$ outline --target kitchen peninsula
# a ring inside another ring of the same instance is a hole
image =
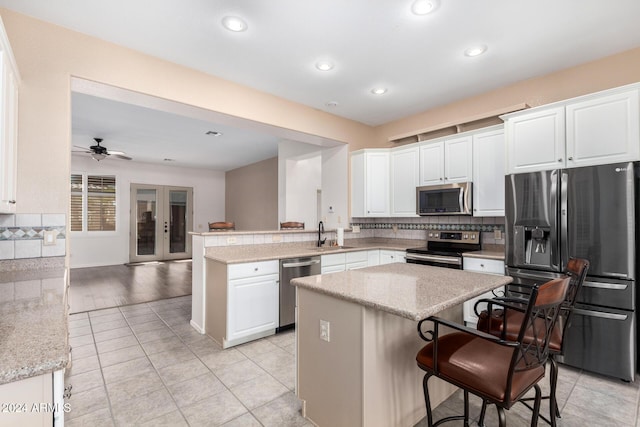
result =
[[[297,394],[303,402],[303,415],[319,426],[414,426],[425,414],[422,386],[423,373],[416,365],[415,356],[424,343],[417,334],[416,327],[419,320],[435,314],[462,323],[461,305],[464,301],[511,282],[511,277],[484,274],[412,264],[399,263],[366,268],[338,273],[294,279],[291,283],[298,287],[297,300]],[[431,400],[434,406],[445,400],[455,389],[443,382],[433,381],[430,385]]]

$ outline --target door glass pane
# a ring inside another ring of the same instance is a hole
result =
[[[156,222],[156,207],[157,197],[156,190],[150,189],[138,189],[136,195],[137,240],[137,255],[155,255],[156,239],[155,228]]]
[[[169,226],[170,236],[169,249],[170,253],[179,253],[186,252],[187,224],[186,225],[187,202],[187,191],[169,190],[169,196],[170,228]]]

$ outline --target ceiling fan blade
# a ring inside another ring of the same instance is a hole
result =
[[[126,153],[122,151],[113,150],[109,150],[108,153],[111,155],[126,155]]]
[[[115,152],[110,152],[109,155],[120,159],[127,160],[132,160],[132,158],[121,154],[115,154]]]

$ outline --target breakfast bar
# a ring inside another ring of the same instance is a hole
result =
[[[434,315],[462,323],[462,302],[511,282],[511,277],[484,274],[413,264],[398,263],[295,279],[290,282],[297,287],[297,393],[303,404],[303,415],[318,426],[412,426],[426,415],[422,389],[422,372],[416,365],[415,356],[424,343],[418,336],[416,328],[419,320]],[[437,406],[456,390],[443,382],[433,381],[430,385],[432,404]]]

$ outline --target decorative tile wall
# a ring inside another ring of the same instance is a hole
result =
[[[61,256],[66,256],[66,214],[10,214],[8,215],[0,215],[0,260]],[[43,245],[44,231],[55,231],[57,235],[55,245],[47,246]]]

